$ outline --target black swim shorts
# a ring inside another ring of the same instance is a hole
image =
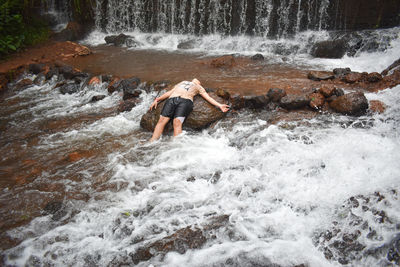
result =
[[[189,99],[178,97],[172,97],[174,98],[169,98],[166,102],[162,110],[161,114],[162,116],[172,118],[170,119],[177,118],[186,118],[190,113],[193,109],[193,102]]]

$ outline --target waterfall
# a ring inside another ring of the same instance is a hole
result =
[[[286,37],[305,30],[322,30],[327,28],[329,19],[328,12],[330,1],[326,0],[319,1],[313,0],[284,0],[280,1],[274,0],[141,0],[133,1],[125,0],[121,1],[113,0],[96,0],[95,19],[97,29],[109,32],[134,31],[147,32],[159,32],[179,34],[211,34],[240,35],[247,34],[270,37]]]
[[[71,19],[72,16],[71,11],[71,5],[70,1],[43,0],[41,2],[41,7],[42,15],[46,16],[54,30],[58,31],[62,30],[65,26]]]

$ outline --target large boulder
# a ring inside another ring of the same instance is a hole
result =
[[[341,96],[337,97],[336,99],[330,102],[330,106],[334,111],[347,115],[353,115],[357,116],[360,115],[365,114],[369,106],[368,101],[365,96],[362,92],[353,92],[355,93],[351,93]]]
[[[329,40],[316,43],[313,47],[311,51],[311,55],[315,57],[322,58],[341,58],[345,55],[348,45],[346,41],[342,39],[338,39],[336,40]]]
[[[193,110],[185,121],[183,126],[191,129],[198,130],[204,129],[212,123],[221,119],[225,117],[226,113],[224,113],[209,103],[200,96],[196,96],[194,99],[194,105]],[[143,115],[140,123],[141,127],[149,131],[153,131],[159,119],[160,114],[165,102],[164,101],[158,105],[156,110],[150,111]],[[209,93],[210,96],[220,103],[225,103],[224,100],[213,93]],[[169,131],[170,128],[166,128],[165,131]]]

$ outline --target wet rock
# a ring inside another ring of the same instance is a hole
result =
[[[337,112],[347,115],[354,115],[356,116],[364,114],[368,108],[368,101],[362,92],[356,92],[354,93],[350,93],[339,97],[331,102],[330,103],[330,107]]]
[[[193,110],[185,121],[184,126],[192,129],[197,130],[203,129],[207,127],[212,123],[221,119],[227,114],[222,112],[219,109],[210,104],[200,96],[196,96],[194,99],[194,105]],[[149,131],[153,131],[156,124],[157,124],[162,108],[166,101],[164,101],[158,105],[156,110],[150,111],[143,115],[140,123],[141,127]],[[213,93],[209,93],[210,96],[220,103],[225,103],[224,100]],[[167,131],[172,128],[166,128],[165,131]]]
[[[41,85],[46,79],[45,75],[42,73],[40,73],[33,81],[33,83],[37,85]]]
[[[309,95],[310,100],[310,104],[309,102],[310,107],[317,110],[321,109],[324,105],[325,101],[325,99],[323,95],[319,93],[313,93]]]
[[[340,78],[350,73],[351,73],[351,69],[349,68],[335,68],[334,70],[333,68],[333,72],[335,76],[335,77],[339,77]]]
[[[314,45],[311,51],[311,55],[315,57],[324,58],[342,58],[345,54],[348,46],[347,42],[343,39],[339,39],[335,40],[331,40],[319,42],[315,44]]]
[[[28,68],[31,73],[34,74],[38,74],[43,71],[45,70],[46,66],[45,64],[30,64]]]
[[[126,35],[122,33],[118,35],[113,35],[105,37],[105,40],[107,44],[113,44],[116,46],[120,46],[137,47],[141,46],[141,43],[135,40],[135,38],[131,36]]]
[[[153,88],[155,91],[159,91],[165,89],[172,84],[171,83],[169,80],[160,80],[162,81],[157,81],[153,83]]]
[[[80,86],[78,84],[74,83],[69,83],[62,85],[59,89],[62,94],[73,94],[79,91],[80,90]]]
[[[244,105],[246,108],[255,109],[260,109],[266,107],[269,102],[270,102],[269,98],[265,95],[258,95],[256,96],[252,95],[250,96],[245,96],[243,97],[244,101]]]
[[[400,234],[396,234],[398,235],[390,242],[389,246],[389,250],[387,254],[387,260],[396,264],[396,265],[400,265]]]
[[[104,82],[108,83],[112,81],[113,80],[113,76],[109,74],[104,74],[100,76],[102,82]]]
[[[43,213],[44,215],[53,214],[57,213],[63,206],[63,203],[59,201],[54,201],[46,204],[46,205],[43,209]]]
[[[88,83],[88,85],[101,84],[101,79],[100,81],[99,77],[95,76],[93,77],[92,77]]]
[[[103,95],[97,95],[92,97],[90,102],[96,102],[101,100],[105,98],[107,96]]]
[[[324,86],[318,89],[318,93],[322,94],[324,97],[328,98],[332,96],[333,94],[334,96],[335,90],[336,90],[334,86]]]
[[[229,92],[228,92],[225,90],[220,88],[221,89],[219,89],[216,91],[216,95],[226,100],[229,100],[230,99],[230,95]]]
[[[236,62],[234,56],[230,55],[227,55],[223,56],[216,58],[211,61],[211,66],[215,68],[228,68],[232,67],[236,65]]]
[[[178,44],[177,48],[179,49],[183,49],[185,50],[189,49],[193,49],[197,47],[196,40],[192,39],[192,40],[185,41]]]
[[[135,265],[142,261],[146,261],[150,259],[154,256],[158,254],[165,254],[169,252],[174,251],[183,254],[190,249],[197,249],[202,247],[206,243],[206,238],[201,230],[197,228],[186,227],[177,231],[173,234],[151,244],[145,247],[137,249],[135,253],[130,254],[132,260]]]
[[[302,108],[308,105],[310,101],[308,97],[304,95],[287,95],[283,97],[280,102],[280,106],[286,109],[290,110]]]
[[[251,59],[255,61],[260,61],[264,60],[264,56],[261,54],[256,54],[252,56]]]
[[[374,113],[380,113],[378,114],[384,113],[384,112],[386,109],[386,105],[382,102],[378,100],[371,100],[369,103],[369,110]]]
[[[7,74],[2,74],[1,72],[0,77],[0,93],[1,93],[7,90],[8,88],[7,83],[8,85],[8,79],[6,75]]]
[[[339,97],[340,96],[344,95],[344,90],[340,88],[336,88],[335,86],[334,95]]]
[[[313,71],[308,73],[307,78],[311,80],[316,81],[331,80],[335,78],[335,76],[333,75]]]
[[[24,79],[20,81],[15,85],[15,89],[18,90],[24,89],[32,85],[33,83],[33,81],[27,78],[25,79]]]
[[[276,88],[270,88],[267,94],[268,99],[269,98],[271,102],[276,102],[276,103],[280,102],[281,99],[285,96],[286,96],[286,91],[282,89]]]
[[[236,93],[232,95],[231,95],[229,100],[231,105],[231,108],[235,110],[239,110],[243,108],[244,108],[245,104],[244,103],[244,99],[242,95]]]
[[[375,72],[368,74],[367,78],[366,78],[369,83],[374,83],[378,82],[382,80],[382,75],[376,72]]]
[[[140,90],[136,90],[140,83],[140,79],[135,77],[132,77],[132,78],[121,80],[116,88],[117,91],[122,91],[123,93],[123,99],[125,100],[130,98],[137,97],[141,94],[141,91]]]
[[[117,91],[117,86],[118,88],[120,81],[121,83],[121,79],[117,77],[114,77],[112,81],[110,83],[107,88],[108,92],[111,94],[116,91]]]
[[[400,58],[399,58],[383,71],[382,71],[381,75],[385,76],[397,69],[397,71],[400,67]]]
[[[118,111],[121,112],[127,112],[131,111],[133,107],[134,107],[142,101],[138,98],[130,98],[121,102],[118,108]]]
[[[50,80],[54,75],[59,75],[59,71],[58,68],[57,68],[53,66],[52,65],[49,69],[49,70],[45,75],[46,80]]]
[[[348,74],[343,77],[342,80],[343,81],[347,83],[351,83],[350,84],[361,81],[363,78],[363,74],[361,73],[356,72],[352,72]]]

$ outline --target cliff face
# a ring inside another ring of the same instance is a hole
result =
[[[400,25],[400,1],[396,0],[335,0],[331,1],[329,10],[330,24],[328,29],[337,30],[361,30],[365,29],[388,28]]]

